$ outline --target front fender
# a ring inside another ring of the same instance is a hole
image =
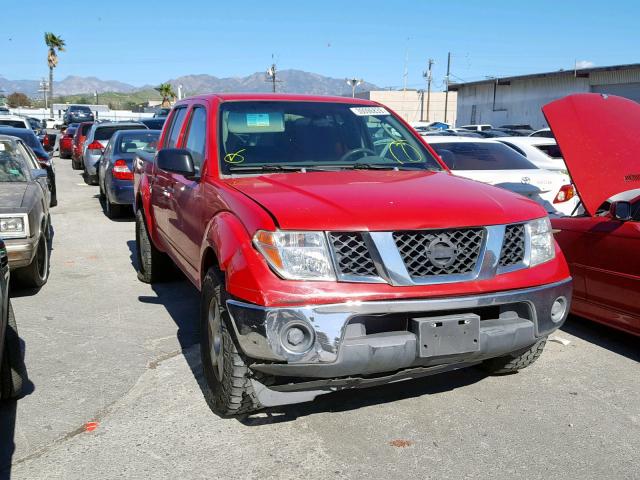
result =
[[[273,275],[264,261],[253,247],[251,237],[238,217],[229,212],[222,212],[214,217],[208,225],[201,251],[201,279],[204,275],[206,267],[206,252],[209,247],[214,251],[218,263],[217,267],[224,273],[226,280],[226,288],[230,295],[258,304],[264,304],[265,298],[265,289],[260,287],[260,279],[267,275]]]

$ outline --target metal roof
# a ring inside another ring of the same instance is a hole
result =
[[[449,91],[456,91],[462,87],[496,83],[501,84],[507,84],[513,80],[525,80],[530,79],[554,77],[570,75],[580,78],[588,77],[592,73],[611,72],[625,70],[640,70],[640,63],[629,64],[601,67],[582,68],[580,69],[561,70],[550,72],[523,75],[502,77],[489,78],[477,81],[457,83],[449,83]]]

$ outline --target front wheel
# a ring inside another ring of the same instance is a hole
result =
[[[482,363],[482,368],[492,374],[501,374],[514,373],[531,365],[539,358],[543,351],[548,338],[544,337],[526,350],[510,354],[506,356],[490,359]]]
[[[28,266],[22,268],[16,271],[16,276],[19,282],[24,286],[28,288],[40,288],[47,282],[49,274],[49,244],[47,238],[49,225],[47,222],[46,231],[42,233],[38,241],[37,246],[36,255]]]
[[[250,373],[242,355],[238,351],[230,331],[230,325],[225,303],[226,293],[223,281],[218,271],[214,268],[210,268],[203,281],[201,299],[200,345],[202,363],[207,385],[206,400],[213,411],[223,417],[245,414],[262,408],[255,395],[250,379]]]

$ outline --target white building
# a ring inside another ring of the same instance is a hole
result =
[[[490,79],[468,83],[450,84],[450,90],[457,91],[457,125],[485,123],[497,126],[505,124],[528,124],[537,129],[548,126],[541,110],[542,106],[554,100],[573,93],[593,92],[618,95],[640,102],[640,64],[623,65],[572,70]]]
[[[429,102],[427,102],[428,96],[426,92],[415,90],[373,90],[375,91],[360,92],[356,93],[356,97],[370,100],[378,102],[388,107],[399,115],[405,120],[410,123],[422,121],[435,121],[444,122],[454,125],[456,117],[456,100],[457,96],[456,92],[449,92],[448,98],[446,103],[447,107],[445,116],[445,100],[447,96],[445,92],[431,92]]]

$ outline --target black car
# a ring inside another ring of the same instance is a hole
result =
[[[163,107],[157,109],[153,116],[155,118],[163,117],[167,117],[169,114],[171,110],[171,108]]]
[[[5,244],[0,238],[0,402],[20,396],[25,372],[15,318],[9,298],[9,271],[8,256]]]
[[[7,135],[19,138],[28,146],[35,156],[41,168],[46,170],[48,175],[51,192],[51,201],[50,206],[55,207],[57,203],[56,181],[54,167],[52,162],[48,154],[45,150],[41,142],[35,134],[34,132],[28,129],[23,129],[8,127],[0,127],[0,135]]]
[[[167,117],[156,117],[152,118],[147,118],[139,120],[139,122],[145,125],[148,129],[153,130],[162,130],[162,129]]]
[[[72,123],[77,123],[89,121],[94,121],[95,119],[94,115],[92,111],[88,106],[80,105],[70,105],[65,112],[63,118],[63,122],[66,126]]]
[[[4,240],[9,260],[9,265],[17,280],[27,288],[39,288],[45,284],[49,275],[49,250],[51,239],[51,220],[49,212],[50,195],[49,180],[46,171],[40,168],[35,158],[21,140],[15,137],[0,135],[0,236]]]

